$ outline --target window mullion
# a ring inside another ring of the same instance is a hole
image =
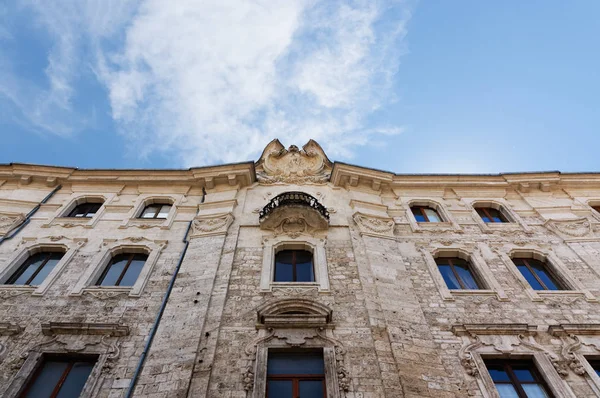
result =
[[[42,269],[49,260],[50,258],[50,253],[47,253],[45,258],[41,263],[36,270],[25,283],[25,285],[29,285]]]
[[[451,259],[448,259],[448,262],[452,271],[455,276],[461,287],[461,289],[465,290],[466,288],[460,276],[455,269],[454,265]]]
[[[154,214],[153,219],[157,219],[159,213],[162,207],[160,204],[159,206],[157,206]]]
[[[425,207],[421,207],[419,208],[423,216],[426,221],[426,222],[430,222],[430,221],[425,211]]]
[[[59,380],[55,386],[49,398],[56,398],[65,381],[73,366],[74,361],[69,361],[69,363],[67,367],[63,372]]]
[[[488,209],[486,208],[482,208],[483,211],[488,218],[490,222],[494,223],[495,221],[491,215]]]
[[[125,274],[133,259],[134,255],[135,254],[130,254],[128,261],[124,268],[119,277],[115,283],[115,286],[119,286]]]
[[[296,282],[297,282],[297,277],[296,260],[296,250],[292,251],[292,263],[293,277],[293,281]]]
[[[547,286],[545,284],[539,277],[536,273],[534,269],[530,266],[529,262],[525,259],[523,259],[523,261],[526,265],[529,270],[534,277],[541,285],[545,290],[549,290]]]
[[[505,369],[516,391],[520,398],[528,398],[528,397],[517,378],[513,371],[512,366],[505,364]]]

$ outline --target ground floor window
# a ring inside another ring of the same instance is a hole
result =
[[[267,375],[267,398],[322,398],[326,396],[324,369],[324,363],[322,350],[316,351],[297,352],[275,351],[269,350],[268,356]]]
[[[86,382],[96,362],[96,357],[46,357],[37,370],[20,397],[23,398],[65,398],[78,397],[83,389]]]

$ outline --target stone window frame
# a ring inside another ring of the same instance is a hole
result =
[[[471,209],[472,217],[480,228],[485,233],[492,233],[496,231],[510,231],[521,230],[531,234],[531,229],[517,213],[510,207],[508,202],[504,199],[463,199],[463,202]],[[475,209],[478,207],[490,207],[495,209],[502,213],[510,222],[504,223],[485,223]]]
[[[93,228],[103,216],[106,211],[107,204],[113,199],[116,194],[96,193],[82,193],[78,192],[72,194],[66,204],[58,208],[55,212],[42,227],[49,227],[55,225],[61,225],[67,227],[81,226],[87,228]],[[68,214],[78,205],[86,202],[91,199],[92,200],[101,200],[102,204],[97,213],[92,218],[84,218],[68,217]]]
[[[546,298],[553,298],[565,296],[584,296],[587,301],[593,302],[597,301],[596,297],[573,275],[568,268],[556,254],[551,251],[542,251],[537,248],[524,246],[526,247],[513,247],[507,252],[498,252],[505,265],[520,284],[532,301],[542,301]],[[565,288],[564,290],[534,290],[511,259],[515,257],[533,258],[545,263],[551,273],[561,286]]]
[[[557,398],[577,398],[571,389],[558,372],[560,368],[560,357],[539,344],[535,339],[537,332],[537,326],[524,324],[474,324],[470,325],[452,325],[452,332],[462,339],[462,346],[458,353],[461,365],[465,368],[467,374],[475,379],[483,398],[500,398],[494,383],[485,364],[485,359],[496,360],[531,360],[553,395]]]
[[[406,201],[406,217],[413,232],[421,232],[431,230],[436,230],[445,229],[451,232],[453,231],[458,232],[463,230],[450,213],[441,202],[428,198],[423,199],[413,198]],[[438,214],[442,220],[442,222],[418,222],[412,212],[411,206],[424,206],[433,208]]]
[[[173,224],[178,212],[177,207],[181,202],[183,195],[164,195],[144,194],[138,196],[136,202],[125,218],[120,224],[119,228],[137,227],[142,228],[148,228],[157,227],[161,229],[170,229]],[[167,201],[171,206],[169,213],[165,219],[145,219],[139,218],[146,206]]]
[[[324,239],[306,236],[302,236],[298,238],[292,238],[284,236],[277,236],[263,241],[263,260],[260,281],[260,288],[261,292],[269,292],[278,287],[285,288],[291,287],[296,288],[317,288],[319,292],[325,292],[329,291],[330,287],[327,262]],[[275,256],[277,252],[288,249],[297,249],[310,251],[313,255],[313,263],[315,278],[315,282],[274,282],[275,262]]]
[[[85,293],[100,294],[105,292],[109,294],[126,294],[130,297],[140,297],[152,273],[161,254],[167,243],[166,241],[151,241],[141,244],[129,243],[121,241],[116,241],[104,240],[104,248],[92,258],[91,264],[87,267],[83,274],[69,294],[71,296],[79,296]],[[117,255],[124,253],[143,253],[149,255],[134,285],[132,286],[97,286],[95,283],[109,264],[112,258]],[[140,241],[145,238],[137,238],[133,241]]]
[[[78,251],[87,241],[87,239],[79,239],[69,240],[61,236],[56,237],[36,238],[24,238],[23,242],[26,242],[26,246],[20,250],[15,251],[12,256],[8,259],[7,264],[0,273],[0,290],[5,290],[14,294],[30,292],[35,296],[41,296],[45,294],[53,283],[55,282]],[[10,285],[4,284],[24,263],[30,256],[46,250],[53,251],[64,251],[64,255],[40,285],[36,286],[16,285]],[[62,243],[57,243],[56,240],[64,240],[66,241]]]
[[[444,301],[452,301],[461,296],[494,296],[501,301],[509,301],[508,297],[483,258],[476,250],[458,246],[447,246],[449,247],[421,248],[420,250],[435,284]],[[478,281],[484,285],[482,289],[449,289],[440,272],[437,264],[435,260],[438,257],[458,257],[468,261],[471,266],[471,270]]]
[[[598,221],[600,221],[600,212],[599,212],[593,207],[596,207],[600,206],[600,199],[590,199],[586,201],[587,206],[589,206],[592,216]]]

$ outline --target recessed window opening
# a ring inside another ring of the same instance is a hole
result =
[[[517,268],[534,290],[564,290],[562,286],[557,281],[548,269],[547,264],[535,258],[513,258],[512,260],[517,267]]]
[[[591,206],[596,212],[600,213],[600,205],[593,205]]]
[[[326,391],[324,369],[324,363],[322,350],[318,351],[295,352],[275,351],[269,350],[268,354],[267,375],[267,398],[322,398],[326,396]]]
[[[143,219],[166,219],[171,209],[172,205],[167,203],[153,203],[146,206],[145,207],[139,217]]]
[[[305,250],[288,249],[277,252],[275,256],[275,263],[274,282],[314,282],[315,280],[313,260],[313,256],[312,252]]]
[[[97,202],[86,202],[76,205],[70,212],[67,217],[83,218],[92,218],[98,211],[101,207],[103,203]]]
[[[600,377],[600,359],[588,359],[588,362],[599,377]]]
[[[485,223],[508,223],[509,221],[505,215],[499,210],[495,208],[491,207],[476,207],[475,209],[479,215]]]
[[[27,285],[36,286],[41,284],[54,268],[64,255],[64,252],[60,251],[45,251],[32,254],[27,259],[7,281],[6,284],[17,285]]]
[[[142,253],[123,253],[114,256],[96,283],[97,286],[133,286],[137,279],[149,255]]]
[[[533,363],[528,360],[485,360],[485,364],[498,392],[500,398],[552,398],[553,396]]]
[[[472,271],[472,267],[469,261],[458,257],[437,257],[435,260],[439,270],[448,288],[452,290],[462,289],[463,290],[472,290],[481,289],[481,284],[480,284]]]
[[[410,206],[411,210],[417,222],[442,222],[443,220],[435,209],[431,207],[427,206]]]
[[[51,398],[78,397],[83,389],[97,359],[96,357],[49,357],[44,359],[42,364],[37,370],[25,389],[20,396],[22,398],[29,398],[46,397]]]

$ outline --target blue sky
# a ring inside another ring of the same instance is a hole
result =
[[[265,0],[165,1],[104,0],[100,1],[30,1],[0,2],[0,162],[24,162],[94,168],[177,168],[256,159],[265,145],[276,136],[286,145],[303,145],[310,137],[320,142],[332,159],[402,173],[478,173],[543,170],[600,171],[597,151],[600,146],[600,1],[533,0],[527,1],[436,0],[406,1]]]

